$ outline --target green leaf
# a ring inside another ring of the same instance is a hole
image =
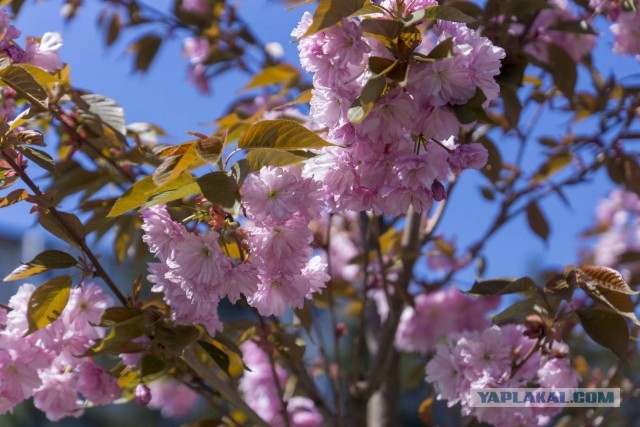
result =
[[[140,314],[130,318],[119,323],[111,329],[107,335],[86,351],[84,355],[89,356],[99,354],[108,354],[117,355],[123,353],[137,353],[145,350],[145,345],[138,343],[132,341],[146,334],[144,322],[144,315]]]
[[[359,12],[365,4],[365,0],[320,0],[318,5],[314,13],[312,23],[303,37],[314,34],[339,22],[344,18]]]
[[[228,355],[223,350],[212,344],[206,341],[200,340],[202,341],[198,341],[198,344],[225,373],[229,376],[231,376],[229,370],[230,363],[230,359]]]
[[[621,359],[626,362],[629,342],[629,332],[627,324],[624,318],[620,315],[614,312],[607,310],[591,308],[585,309],[577,309],[576,312],[585,331],[595,342],[608,349],[609,349]]]
[[[279,120],[267,120],[259,122],[251,126],[240,138],[238,142],[238,147],[249,150],[257,148],[272,148],[284,150],[315,149],[333,145],[306,128],[295,121],[281,119]]]
[[[159,187],[154,184],[152,176],[148,176],[137,182],[118,199],[107,216],[111,218],[116,217],[133,209],[139,208],[147,203],[152,196],[161,194],[171,192],[171,196],[166,196],[175,200],[182,197],[183,193],[179,191],[193,183],[194,179],[189,172],[185,171],[177,178],[164,185]],[[170,201],[165,198],[161,200],[154,199],[154,204]]]
[[[517,92],[512,86],[504,84],[500,86],[500,94],[502,98],[503,102],[504,116],[508,121],[512,128],[517,128],[519,121],[521,112],[523,107],[518,97]]]
[[[135,53],[135,62],[134,67],[135,71],[147,72],[158,52],[163,40],[161,37],[153,34],[149,34],[140,38],[130,46],[130,50]]]
[[[538,304],[534,298],[530,298],[525,300],[517,302],[513,304],[491,318],[494,324],[500,325],[518,320],[524,320],[526,316],[535,312],[534,307]]]
[[[25,99],[34,106],[43,111],[47,109],[48,101],[48,96],[45,89],[27,69],[18,65],[10,65],[0,70],[0,81],[15,90],[19,96]]]
[[[380,76],[385,75],[390,72],[393,68],[397,66],[399,62],[398,61],[382,57],[371,56],[369,59],[369,67],[376,77]]]
[[[386,87],[386,77],[380,76],[369,80],[364,87],[360,95],[351,106],[348,111],[348,119],[354,123],[360,123],[370,112],[373,108],[375,104],[381,97]]]
[[[534,201],[529,204],[526,209],[527,219],[529,225],[532,231],[543,240],[546,242],[548,238],[550,231],[549,225],[547,220],[543,213],[540,209],[537,203]]]
[[[474,96],[465,104],[452,106],[454,112],[458,120],[463,124],[469,124],[474,122],[480,120],[490,123],[494,123],[487,115],[483,105],[486,100],[486,97],[480,88],[477,88]]]
[[[49,211],[41,211],[39,218],[40,225],[55,236],[77,248],[82,249],[80,244],[77,239],[83,240],[86,234],[83,226],[78,217],[73,214],[62,212],[57,212],[57,217]],[[63,221],[65,225],[63,226],[60,221]]]
[[[496,295],[501,295],[525,292],[530,292],[536,289],[535,281],[528,277],[524,277],[517,279],[492,279],[477,281],[473,284],[472,288],[468,291],[466,293],[473,295],[487,296]]]
[[[51,174],[56,176],[56,166],[54,161],[49,154],[41,150],[31,147],[20,145],[15,148],[22,153],[26,157]]]
[[[276,167],[289,165],[299,163],[308,159],[305,157],[299,156],[287,151],[264,148],[250,150],[246,158],[252,171],[258,171],[265,166],[272,166]]]
[[[224,146],[225,142],[224,138],[214,136],[203,138],[198,140],[196,144],[196,150],[199,156],[204,160],[212,165],[216,165],[220,160],[222,150]]]
[[[0,199],[0,208],[2,208],[13,205],[19,202],[28,198],[30,194],[24,189],[19,189],[13,191],[6,196]]]
[[[41,285],[34,291],[29,300],[27,308],[27,318],[29,327],[27,335],[45,327],[58,318],[66,306],[68,301],[71,289],[72,281],[70,276],[65,275],[50,280]]]
[[[282,63],[277,65],[265,68],[254,76],[245,88],[248,89],[278,84],[282,84],[285,86],[290,86],[296,83],[300,77],[300,72],[290,64]]]
[[[16,280],[35,275],[54,269],[63,269],[75,266],[78,262],[72,256],[64,252],[56,250],[48,250],[39,254],[32,260],[16,269],[3,279],[3,281],[9,281]]]
[[[481,171],[491,182],[496,183],[500,178],[500,173],[502,169],[502,164],[503,164],[500,152],[495,145],[492,140],[485,136],[479,140],[487,150],[489,155],[487,164]]]
[[[141,311],[139,309],[131,307],[110,307],[105,310],[101,316],[100,322],[100,326],[105,327],[112,327],[118,324],[133,318],[141,315]]]
[[[573,159],[573,152],[563,152],[558,154],[551,156],[534,175],[531,180],[533,182],[541,182],[545,180],[571,163]]]
[[[301,339],[291,334],[283,332],[274,332],[269,335],[268,339],[282,355],[286,357],[293,363],[297,364],[302,362],[306,348],[306,343]]]
[[[217,204],[225,208],[232,208],[236,202],[240,200],[240,195],[237,182],[234,178],[222,172],[217,171],[205,175],[197,179],[197,183],[202,193],[207,200],[213,204]]]
[[[96,94],[88,94],[80,96],[89,106],[88,111],[101,120],[106,125],[123,135],[127,133],[124,109],[113,100],[102,95]]]
[[[165,362],[150,354],[146,354],[140,361],[140,373],[141,379],[145,379],[145,382],[149,381],[156,377],[164,371],[166,366]]]
[[[417,11],[410,15],[405,22],[406,27],[411,26],[422,20],[441,20],[464,23],[471,23],[475,21],[475,19],[455,8],[447,6],[431,6]]]
[[[427,56],[427,58],[436,60],[448,58],[453,55],[453,38],[449,37],[441,42],[433,48]]]
[[[176,179],[184,172],[198,159],[199,155],[198,155],[195,142],[187,148],[184,154],[177,156],[170,156],[165,159],[162,164],[160,164],[152,174],[153,181],[156,186],[160,187]]]
[[[561,47],[550,42],[547,46],[549,61],[550,71],[552,75],[554,83],[565,96],[570,99],[573,97],[577,79],[577,65],[573,58]]]
[[[403,25],[397,21],[385,19],[364,19],[360,24],[363,34],[376,37],[388,45],[396,39],[401,33],[403,29]]]
[[[156,328],[156,335],[154,339],[175,352],[179,352],[193,343],[201,337],[201,331],[198,327],[191,325],[177,325],[173,328],[161,327]]]

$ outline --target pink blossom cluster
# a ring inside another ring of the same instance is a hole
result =
[[[499,73],[504,51],[463,24],[438,21],[425,33],[420,51],[451,38],[453,42],[453,56],[432,62],[411,61],[405,84],[388,83],[387,91],[360,123],[350,121],[348,111],[365,86],[374,76],[368,65],[371,57],[395,60],[393,54],[376,38],[363,36],[360,20],[350,18],[310,36],[304,36],[312,21],[312,14],[306,13],[292,35],[299,39],[300,60],[304,69],[314,75],[310,115],[313,120],[328,130],[327,138],[339,147],[328,148],[306,165],[305,174],[323,182],[331,210],[369,210],[390,215],[403,214],[412,205],[419,212],[427,212],[434,202],[447,196],[441,183],[447,180],[450,174],[470,168],[481,168],[487,162],[487,151],[479,144],[456,146],[454,139],[461,127],[452,107],[467,103],[480,89],[489,101],[496,98],[500,91],[494,77]],[[432,4],[432,1],[404,2],[407,13]],[[382,5],[390,8],[401,7],[394,1],[384,1]]]
[[[577,33],[561,28],[564,22],[576,21],[577,17],[570,7],[568,0],[551,0],[550,4],[555,7],[542,9],[537,15],[534,21],[525,35],[527,43],[524,50],[542,62],[549,63],[548,45],[554,45],[559,46],[567,52],[575,61],[579,61],[595,47],[597,36],[592,34]]]
[[[198,15],[202,15],[205,14],[211,10],[211,5],[209,0],[181,0],[180,8],[182,11]]]
[[[620,256],[626,252],[633,252],[640,251],[640,197],[635,193],[621,189],[615,189],[605,198],[598,202],[596,209],[597,228],[602,231],[593,251],[594,263],[598,265],[611,266],[616,266],[620,260]]]
[[[73,289],[66,307],[58,318],[44,328],[25,336],[29,329],[27,309],[30,298],[36,288],[29,284],[23,284],[9,302],[10,311],[0,316],[0,410],[1,414],[12,410],[14,406],[32,396],[35,406],[46,414],[49,420],[56,421],[68,416],[77,417],[83,413],[84,408],[90,405],[108,405],[120,396],[120,389],[115,378],[88,358],[81,357],[96,341],[104,336],[104,329],[93,325],[99,323],[103,311],[112,304],[111,298],[103,293],[99,286],[89,283]]]
[[[581,377],[572,367],[568,354],[568,348],[565,344],[556,342],[548,355],[535,350],[525,362],[525,357],[535,344],[535,340],[527,337],[523,325],[507,325],[502,327],[495,326],[479,331],[474,331],[450,335],[448,343],[436,345],[436,354],[426,367],[426,380],[434,384],[438,399],[446,400],[449,406],[461,404],[462,415],[476,417],[479,421],[491,424],[497,427],[518,426],[538,426],[547,425],[550,421],[562,408],[543,407],[494,408],[470,407],[470,389],[535,387],[552,388],[572,388],[577,386]],[[521,366],[516,371],[514,367],[518,362]]]
[[[216,311],[221,298],[227,297],[233,302],[237,301],[242,294],[249,296],[256,292],[257,276],[255,268],[251,264],[243,263],[234,266],[231,259],[224,254],[219,243],[220,236],[218,232],[211,230],[201,235],[187,231],[185,227],[171,218],[164,205],[158,205],[142,211],[144,235],[143,239],[160,262],[149,264],[149,281],[154,284],[153,292],[163,292],[165,301],[171,306],[174,320],[179,324],[202,324],[211,335],[223,328]]]
[[[635,10],[622,10],[620,2],[608,2],[601,0],[590,0],[590,6],[599,12],[607,11],[607,19],[613,22],[610,29],[616,39],[613,47],[613,51],[622,55],[636,55],[640,61],[640,15]],[[640,3],[635,2],[636,9],[640,7]]]
[[[287,425],[294,427],[319,427],[323,425],[323,418],[318,412],[313,401],[308,398],[300,396],[291,397],[286,403],[287,413],[290,422],[286,424],[283,418],[282,403],[283,396],[278,392],[285,390],[289,375],[283,368],[278,365],[273,366],[268,355],[259,345],[252,341],[247,341],[241,345],[244,362],[249,369],[245,371],[239,383],[239,388],[249,406],[268,424],[273,427],[283,427]]]
[[[164,417],[173,418],[178,418],[186,416],[191,412],[198,401],[199,395],[188,387],[177,380],[169,376],[164,376],[148,383],[148,392],[149,396],[144,397],[148,400],[148,406],[154,409],[160,410]]]
[[[445,337],[455,333],[459,333],[482,330],[490,325],[486,314],[498,307],[500,297],[474,298],[466,296],[455,288],[450,288],[443,290],[420,294],[415,297],[415,307],[407,307],[403,310],[395,339],[395,346],[398,350],[406,352],[416,352],[426,355],[435,349],[436,345]]]
[[[318,255],[311,258],[313,235],[309,227],[310,220],[320,217],[324,204],[324,195],[318,182],[301,176],[300,169],[296,167],[281,168],[263,167],[259,173],[250,175],[241,188],[243,205],[247,218],[253,221],[254,225],[245,229],[249,237],[250,257],[251,263],[257,267],[259,279],[258,289],[248,300],[263,315],[282,315],[287,307],[302,308],[305,299],[311,298],[314,293],[324,288],[329,277],[325,272],[326,266]]]
[[[38,40],[32,38],[28,38],[24,50],[14,42],[22,33],[11,24],[11,18],[9,14],[6,10],[2,9],[0,12],[0,55],[10,58],[13,63],[24,63],[33,65],[44,69],[48,71],[55,71],[62,68],[63,64],[59,57],[59,50],[62,46],[62,39],[59,33],[53,32],[47,32]]]
[[[189,58],[188,79],[202,94],[210,94],[211,92],[208,76],[206,74],[206,67],[205,63],[209,57],[210,53],[210,44],[208,38],[201,36],[195,36],[191,37],[187,37],[184,41],[184,53]]]

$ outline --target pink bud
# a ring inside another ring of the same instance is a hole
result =
[[[135,400],[137,404],[144,406],[148,405],[152,398],[151,392],[148,386],[141,383],[136,386],[135,393]]]
[[[441,201],[445,199],[446,199],[447,195],[446,194],[446,190],[442,184],[438,180],[434,180],[431,188],[432,196],[435,201]]]

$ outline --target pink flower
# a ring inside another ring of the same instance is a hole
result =
[[[294,396],[288,401],[287,410],[291,421],[292,427],[320,427],[324,425],[323,417],[318,412],[312,400],[304,397]]]
[[[293,273],[299,272],[301,268],[311,253],[310,243],[312,242],[313,237],[311,232],[305,224],[296,224],[289,226],[277,226],[268,228],[262,227],[255,227],[247,229],[251,251],[251,256],[253,261],[257,266],[266,271]]]
[[[63,418],[70,416],[75,417],[82,415],[83,409],[81,402],[79,401],[76,389],[77,377],[75,373],[71,372],[61,373],[45,372],[41,375],[42,379],[42,385],[36,391],[34,395],[34,405],[46,414],[47,418],[51,421],[58,421]]]
[[[78,371],[77,390],[88,400],[97,405],[105,405],[110,404],[120,396],[121,391],[117,379],[110,375],[101,367],[92,363],[84,362],[77,367]]]
[[[362,34],[359,25],[354,21],[347,19],[343,19],[340,26],[335,25],[324,31],[324,43],[322,47],[322,51],[332,65],[339,67],[343,67],[349,64],[362,64],[363,55],[370,52],[371,50],[366,41],[362,38]]]
[[[243,263],[227,271],[224,279],[221,284],[221,294],[226,295],[233,304],[240,299],[241,293],[247,297],[255,293],[258,287],[258,273],[256,268],[251,264]]]
[[[182,241],[176,246],[173,257],[167,260],[167,264],[173,271],[171,276],[179,276],[189,283],[185,283],[189,288],[197,283],[202,284],[212,288],[220,283],[231,266],[229,259],[225,257],[218,243],[219,235],[216,231],[210,230],[206,235],[201,236],[190,233],[185,234]]]
[[[63,46],[61,35],[55,32],[46,32],[39,42],[28,40],[25,50],[26,56],[24,62],[31,64],[49,71],[55,71],[61,69],[64,65],[59,56],[59,49]]]
[[[93,283],[86,283],[81,286],[72,290],[69,300],[63,314],[62,318],[66,326],[74,329],[79,334],[88,338],[101,338],[102,332],[97,330],[93,325],[99,324],[101,316],[106,309],[113,305],[113,300],[109,296],[105,294],[101,287]]]
[[[548,360],[538,372],[538,376],[542,387],[549,388],[576,388],[581,379],[580,375],[571,367],[571,360],[567,357],[553,357]]]
[[[204,37],[188,37],[184,39],[184,50],[185,54],[189,59],[192,64],[200,64],[205,62],[209,55],[210,51],[210,47],[208,39]]]
[[[441,106],[447,104],[463,104],[475,95],[475,89],[472,80],[467,59],[464,55],[456,55],[456,56],[417,66],[413,76],[414,82],[412,87],[419,87],[422,91],[422,95],[428,97],[432,105],[437,106]]]
[[[460,351],[460,356],[469,369],[475,372],[499,377],[509,371],[511,366],[510,357],[510,349],[504,343],[500,328],[496,326],[488,329],[485,329],[477,339],[462,338],[458,344]]]
[[[203,15],[210,11],[210,4],[208,0],[182,0],[180,7],[182,11],[200,15],[201,14]]]
[[[211,95],[211,90],[208,77],[206,74],[206,67],[200,63],[189,67],[187,71],[187,75],[189,82],[195,86],[201,94],[207,95]]]
[[[194,407],[199,396],[189,388],[171,377],[163,377],[149,383],[148,385],[151,395],[151,399],[148,405],[150,408],[159,409],[164,417],[173,418],[179,418],[188,414]]]
[[[145,232],[142,238],[149,247],[150,251],[156,255],[163,262],[172,257],[177,244],[183,240],[183,237],[186,233],[186,228],[172,219],[166,209],[166,205],[160,204],[146,209],[142,211],[143,224],[141,228]]]
[[[459,402],[461,394],[463,381],[462,368],[460,361],[454,354],[451,347],[446,345],[438,344],[436,347],[436,354],[432,360],[427,364],[426,371],[426,380],[431,383],[434,383],[438,399],[447,400],[449,405],[452,406]]]
[[[458,146],[449,156],[447,160],[452,172],[457,174],[466,169],[480,169],[485,166],[488,160],[488,151],[479,143],[472,143]]]
[[[136,403],[143,406],[147,406],[150,402],[152,398],[151,392],[148,386],[141,383],[136,386],[135,393],[135,399]]]
[[[640,55],[640,15],[635,12],[623,12],[620,15],[616,23],[610,26],[610,28],[615,37],[615,42],[613,50],[617,53],[622,54],[631,54]]]

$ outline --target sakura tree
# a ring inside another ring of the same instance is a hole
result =
[[[474,425],[519,426],[626,424],[635,416],[627,404],[638,390],[636,283],[640,277],[640,168],[634,142],[639,139],[640,86],[631,78],[619,78],[592,52],[602,38],[613,37],[610,58],[640,54],[638,1],[496,0],[349,0],[285,1],[301,19],[290,35],[299,50],[299,65],[284,62],[279,43],[262,43],[241,16],[245,3],[223,0],[178,0],[166,11],[136,0],[105,0],[98,22],[110,46],[127,32],[135,38],[129,47],[137,71],[147,71],[170,34],[183,40],[189,83],[205,95],[221,73],[246,71],[248,92],[233,100],[210,134],[193,133],[184,144],[162,144],[163,129],[154,123],[128,123],[118,101],[74,86],[60,34],[49,32],[22,41],[12,19],[39,6],[4,0],[0,12],[0,167],[2,194],[0,209],[27,203],[42,229],[61,240],[62,250],[48,250],[6,274],[5,281],[29,279],[0,309],[0,413],[9,413],[27,399],[51,421],[80,416],[98,406],[131,403],[158,410],[167,418],[184,418],[199,400],[210,407],[207,416],[189,425],[309,427],[316,426]],[[540,208],[541,201],[555,197],[568,204],[567,195],[604,172],[616,188],[595,207],[595,225],[584,233],[584,249],[573,264],[532,277],[486,278],[487,249],[493,237],[513,220],[524,216],[535,238],[547,240],[555,220]],[[471,406],[470,389],[576,387],[620,387],[625,408],[480,408]],[[452,200],[469,198],[459,187],[472,170],[481,171],[481,196],[494,205],[495,217],[472,218],[481,234],[469,244],[456,245],[455,231],[442,226]],[[145,264],[144,275],[119,282],[105,263],[107,243],[121,265]],[[535,127],[547,116],[562,117],[564,134],[532,139]],[[64,19],[74,20],[83,1],[67,0],[62,9]],[[462,286],[459,275],[472,270],[476,281]],[[541,153],[542,163],[526,161],[532,150]]]

